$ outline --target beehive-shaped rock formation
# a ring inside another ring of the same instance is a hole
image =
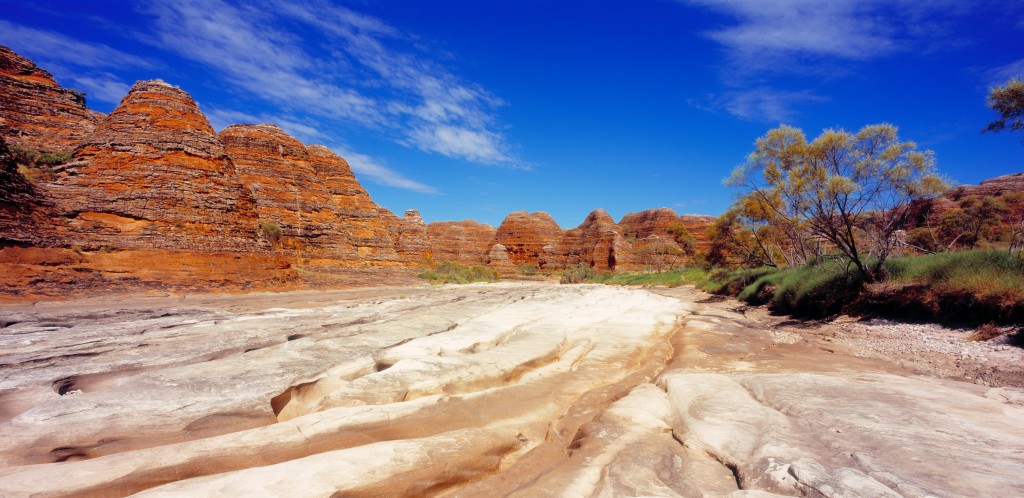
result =
[[[625,241],[612,217],[604,209],[597,209],[589,214],[587,218],[578,227],[566,231],[565,235],[560,245],[564,267],[570,267],[582,263],[600,270],[614,270],[622,264],[628,264],[631,260],[631,249]]]
[[[504,246],[509,254],[509,258],[513,264],[528,263],[540,264],[542,249],[546,246],[559,246],[563,235],[563,231],[550,215],[544,212],[528,213],[524,211],[519,211],[508,214],[496,231],[495,242]]]
[[[381,215],[384,223],[388,228],[400,261],[407,265],[414,265],[422,261],[432,258],[431,248],[426,226],[421,215],[417,210],[411,209],[407,210],[402,218],[399,218],[387,209],[381,209]]]
[[[487,264],[489,257],[489,252],[493,245],[496,232],[494,227],[471,220],[454,222],[435,222],[427,225],[427,232],[433,261],[454,261],[462,264],[473,265]]]
[[[322,145],[305,146],[312,166],[330,195],[340,222],[350,237],[350,241],[360,260],[368,262],[398,262],[399,258],[387,227],[381,214],[381,208],[370,197],[367,191],[359,184],[347,161],[328,148]]]
[[[252,193],[264,235],[278,248],[310,257],[346,259],[355,259],[355,253],[340,222],[333,199],[312,165],[310,156],[303,144],[273,124],[233,125],[221,131],[220,138],[235,165],[239,177]]]
[[[255,205],[249,192],[241,183],[234,166],[210,124],[187,93],[162,81],[140,81],[122,101],[76,149],[74,159],[52,186],[52,194],[70,219],[70,242],[86,245],[102,244],[117,247],[211,250],[251,250],[257,246]]]
[[[0,136],[10,144],[42,151],[72,151],[82,139],[94,129],[98,120],[103,115],[87,109],[83,93],[60,87],[50,73],[36,66],[32,61],[21,56],[4,46],[0,46]]]

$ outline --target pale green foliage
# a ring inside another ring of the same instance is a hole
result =
[[[560,284],[574,284],[592,281],[595,278],[596,274],[595,270],[588,264],[584,263],[580,263],[575,266],[565,269],[562,273],[560,279]]]
[[[992,131],[997,132],[1008,128],[1012,131],[1024,130],[1024,79],[1018,77],[1012,79],[1003,86],[991,89],[988,98],[988,106],[999,114],[999,118],[988,125],[984,132]]]
[[[796,266],[821,258],[823,241],[839,251],[871,281],[897,242],[894,234],[905,226],[908,205],[913,200],[938,194],[946,188],[946,183],[934,172],[934,155],[929,151],[919,151],[913,142],[900,142],[894,125],[868,125],[855,134],[844,130],[827,130],[810,143],[800,129],[782,125],[757,140],[747,163],[734,171],[727,184],[747,190],[735,204],[737,222],[744,225],[756,253],[763,264]]]

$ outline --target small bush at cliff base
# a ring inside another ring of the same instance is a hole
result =
[[[596,275],[593,282],[612,285],[661,285],[675,287],[675,286],[698,283],[707,276],[707,272],[699,268],[688,268],[684,269],[678,269],[657,273],[621,273],[602,275]]]
[[[276,222],[264,220],[259,221],[260,230],[272,244],[276,244],[280,240],[282,233],[280,226]]]
[[[436,265],[434,268],[425,270],[417,276],[434,284],[447,283],[465,284],[475,282],[495,282],[499,280],[497,272],[491,268],[481,265],[468,266],[450,261],[445,261]]]
[[[596,273],[594,269],[589,264],[583,263],[576,264],[576,266],[563,270],[560,280],[560,284],[575,284],[594,280]]]

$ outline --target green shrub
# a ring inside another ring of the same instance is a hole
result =
[[[560,282],[562,284],[575,284],[585,282],[593,281],[596,275],[595,271],[589,264],[583,263],[576,264],[576,266],[563,270],[561,275]]]
[[[893,258],[887,260],[884,267],[891,281],[906,283],[920,284],[939,292],[949,293],[958,292],[967,293],[983,299],[994,299],[1004,302],[1024,302],[1024,262],[1019,255],[997,250],[970,250],[909,257]]]
[[[539,273],[539,268],[536,263],[528,262],[524,262],[519,264],[518,263],[516,270],[519,275],[527,276],[531,276],[535,275]]]
[[[685,269],[677,269],[659,273],[619,273],[603,275],[598,275],[592,280],[596,283],[601,283],[613,285],[657,285],[676,286],[697,283],[706,277],[707,272],[698,268],[689,268]]]
[[[276,222],[267,220],[261,220],[259,223],[260,230],[272,244],[276,244],[280,241],[282,234],[282,229]]]
[[[444,283],[452,283],[463,284],[475,282],[495,282],[499,280],[498,274],[494,269],[481,265],[467,266],[451,261],[443,261],[432,268],[426,269],[417,276],[435,284]]]

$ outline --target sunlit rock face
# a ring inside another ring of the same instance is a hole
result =
[[[632,260],[631,247],[627,244],[618,227],[609,214],[601,208],[590,213],[586,219],[578,227],[566,231],[559,245],[558,254],[561,260],[558,266],[564,268],[575,266],[581,263],[599,270],[613,270]]]
[[[488,263],[490,247],[493,247],[496,231],[494,227],[471,220],[454,222],[434,222],[427,225],[427,233],[430,247],[431,257],[434,261],[453,261],[468,265],[483,265]]]
[[[393,241],[400,261],[409,266],[420,264],[430,259],[431,249],[427,227],[419,211],[412,209],[406,210],[404,216],[400,218],[387,209],[381,209],[381,216],[384,224],[387,228]]]
[[[73,162],[66,166],[50,189],[53,198],[61,207],[68,222],[71,242],[82,245],[107,245],[120,248],[149,248],[215,250],[251,250],[258,247],[256,206],[248,189],[244,187],[227,152],[207,120],[188,93],[161,81],[139,81],[121,102],[75,150]]]
[[[889,363],[844,355],[835,344],[787,338],[731,310],[736,303],[713,301],[686,287],[659,292],[606,286],[505,283],[261,295],[83,301],[3,308],[4,326],[0,339],[0,487],[2,496],[236,496],[240,495],[367,496],[1016,496],[1024,492],[1024,391],[915,376]]]
[[[495,242],[505,247],[513,264],[527,263],[540,264],[542,249],[546,246],[559,246],[563,235],[563,231],[549,214],[542,212],[528,213],[524,211],[519,211],[508,214],[496,231]]]
[[[229,125],[219,135],[242,183],[250,190],[255,201],[263,235],[278,249],[304,256],[337,259],[355,259],[355,253],[339,218],[333,197],[313,166],[310,155],[303,144],[273,124]]]
[[[398,263],[398,256],[392,239],[382,216],[382,208],[373,201],[366,190],[358,182],[347,161],[325,146],[319,145],[306,146],[310,162],[331,197],[340,224],[338,228],[346,232],[359,260],[374,265],[385,265]]]
[[[83,138],[91,132],[102,115],[87,108],[83,94],[73,90],[60,87],[50,73],[38,67],[30,60],[0,45],[0,136],[10,145],[25,147],[40,151],[54,152],[61,151],[68,152],[74,149]]]

